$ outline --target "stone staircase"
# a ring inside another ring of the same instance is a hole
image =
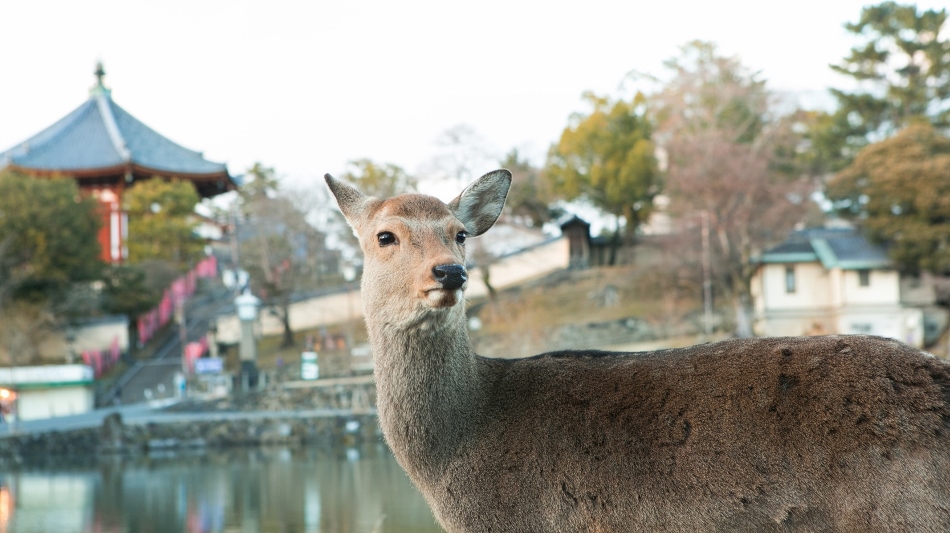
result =
[[[130,374],[130,378],[115,392],[112,401],[112,405],[123,404],[129,404],[161,399],[172,398],[176,396],[176,384],[175,375],[181,372],[181,359],[179,358],[158,359],[143,361],[133,368],[138,370]]]
[[[137,403],[166,398],[173,398],[177,395],[175,375],[182,371],[181,357],[182,351],[180,332],[178,325],[172,325],[163,333],[151,341],[152,346],[157,346],[149,359],[135,361],[130,368],[97,398],[97,407]],[[221,311],[233,305],[233,294],[221,285],[215,284],[209,290],[198,294],[187,302],[185,310],[186,322],[185,342],[192,342],[207,334],[213,321]]]

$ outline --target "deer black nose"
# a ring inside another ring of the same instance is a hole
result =
[[[432,271],[434,279],[442,285],[443,289],[448,290],[456,290],[461,288],[467,280],[467,275],[464,266],[457,264],[447,264],[433,267]]]

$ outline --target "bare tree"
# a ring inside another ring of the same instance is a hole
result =
[[[651,99],[653,116],[658,125],[657,137],[666,155],[668,192],[672,200],[671,209],[689,234],[699,235],[700,217],[708,215],[713,273],[718,291],[729,299],[735,312],[737,335],[751,336],[749,285],[754,267],[751,260],[763,247],[782,239],[807,210],[811,181],[797,173],[791,159],[798,141],[789,118],[776,114],[776,100],[756,74],[745,69],[737,59],[717,55],[713,44],[693,42],[683,48],[683,55],[666,62],[673,75]]]
[[[751,303],[749,285],[754,272],[753,257],[767,245],[782,239],[803,214],[807,205],[808,180],[784,180],[770,169],[771,151],[758,149],[753,145],[734,143],[721,132],[707,131],[699,134],[681,137],[670,143],[671,158],[668,178],[670,195],[676,199],[678,214],[691,235],[699,235],[700,216],[708,216],[713,271],[719,291],[728,296],[736,313],[737,330],[740,335],[750,335],[748,311]]]
[[[366,158],[348,162],[346,172],[342,175],[343,179],[360,187],[367,195],[382,198],[388,198],[417,188],[419,181],[397,165],[389,163],[378,163]]]
[[[443,131],[435,141],[439,151],[429,164],[426,172],[429,176],[428,180],[444,183],[452,189],[460,189],[486,171],[496,169],[498,158],[493,156],[494,152],[485,139],[469,124],[459,124]],[[480,272],[490,299],[494,299],[496,290],[491,283],[490,265],[498,258],[482,243],[475,239],[468,241],[469,258]]]
[[[328,266],[336,256],[327,247],[326,234],[315,228],[307,218],[311,207],[306,204],[314,198],[292,191],[269,191],[245,195],[242,207],[247,220],[239,236],[241,264],[250,276],[252,286],[270,310],[283,323],[283,345],[289,347],[295,343],[291,322],[290,309],[295,297],[303,292],[320,286],[324,275],[335,268]]]
[[[428,166],[427,173],[431,175],[430,179],[446,182],[453,190],[463,187],[486,171],[494,168],[497,163],[498,159],[486,139],[471,126],[467,124],[459,124],[443,131],[437,138],[435,143],[438,148],[438,152]]]

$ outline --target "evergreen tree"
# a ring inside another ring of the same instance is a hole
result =
[[[873,238],[889,246],[891,256],[907,271],[914,272],[923,270],[944,274],[950,273],[950,169],[950,138],[942,134],[931,124],[922,121],[906,128],[895,136],[867,147],[859,153],[853,164],[839,173],[829,182],[826,193],[836,203],[840,211],[857,219]]]
[[[809,136],[812,142],[813,157],[819,162],[818,168],[826,172],[834,172],[848,165],[862,147],[893,135],[916,119],[924,119],[943,131],[950,126],[950,39],[946,34],[947,9],[921,11],[914,5],[905,5],[890,1],[863,8],[858,21],[844,26],[859,41],[839,64],[831,65],[832,69],[858,82],[858,88],[852,91],[837,89],[830,90],[839,105],[834,113],[820,113],[811,124]]]
[[[187,181],[154,178],[137,183],[126,192],[123,198],[129,219],[128,228],[128,241],[129,263],[136,264],[151,260],[167,260],[183,271],[202,258],[204,251],[204,243],[194,232],[195,225],[194,210],[200,199],[192,183]]]
[[[644,116],[645,109],[643,97],[639,95],[629,101],[616,100],[587,93],[584,98],[592,108],[589,114],[575,114],[549,153],[545,173],[555,191],[569,200],[584,197],[604,212],[616,216],[617,224],[615,235],[619,236],[623,219],[626,234],[631,237],[640,225],[646,221],[652,209],[652,201],[661,186],[650,122]]]
[[[512,149],[500,163],[502,167],[508,169],[512,174],[512,183],[507,197],[503,216],[507,219],[526,226],[540,228],[546,222],[556,218],[562,214],[561,210],[553,206],[554,197],[549,183],[543,178],[541,169],[537,168],[521,156],[517,149]]]
[[[0,305],[9,298],[36,301],[62,299],[72,283],[91,281],[97,278],[103,265],[100,259],[101,249],[96,238],[101,224],[95,199],[82,196],[74,180],[62,178],[45,179],[29,177],[12,172],[0,172]]]
[[[98,278],[102,265],[97,237],[101,225],[96,199],[82,196],[74,180],[62,178],[34,178],[7,171],[0,171],[0,354],[6,355],[0,364],[20,365],[36,362],[41,342],[58,324],[76,285],[93,281]]]

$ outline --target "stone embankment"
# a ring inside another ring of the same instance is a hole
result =
[[[234,395],[210,401],[190,401],[182,402],[156,413],[150,420],[129,423],[117,412],[106,417],[101,426],[81,429],[14,434],[0,438],[0,470],[11,467],[54,463],[78,458],[117,454],[131,455],[211,447],[275,445],[354,445],[377,441],[381,438],[375,411],[375,389],[371,377],[326,380],[316,385],[305,383],[288,383],[272,386],[266,390]]]

